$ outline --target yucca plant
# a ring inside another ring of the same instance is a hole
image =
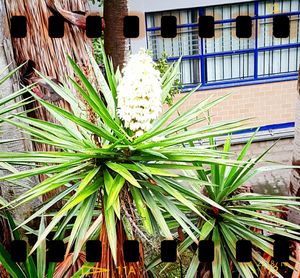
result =
[[[8,175],[0,179],[12,182],[43,174],[46,179],[4,207],[15,207],[39,197],[61,186],[65,186],[65,190],[47,202],[33,215],[20,225],[24,225],[34,218],[43,214],[57,202],[63,200],[65,205],[56,212],[32,249],[31,253],[38,247],[52,230],[56,229],[55,238],[59,238],[72,223],[72,228],[69,233],[66,255],[74,248],[73,261],[77,258],[90,228],[98,228],[92,225],[96,215],[103,218],[100,239],[108,240],[110,248],[103,252],[102,263],[111,257],[116,265],[123,266],[121,247],[124,238],[119,233],[124,229],[122,221],[128,221],[128,210],[131,216],[130,223],[132,227],[137,216],[143,223],[144,231],[150,235],[157,232],[167,239],[173,237],[158,204],[169,204],[169,210],[173,217],[191,237],[197,228],[178,208],[170,203],[169,198],[174,198],[182,206],[202,217],[206,214],[204,207],[194,205],[195,201],[224,210],[218,204],[199,192],[190,192],[178,182],[183,178],[168,170],[173,169],[202,169],[191,162],[198,161],[213,165],[226,164],[236,165],[235,161],[221,158],[224,153],[207,147],[179,146],[191,141],[229,133],[241,129],[246,121],[235,121],[205,125],[206,118],[203,113],[222,101],[226,96],[214,100],[209,97],[178,117],[171,118],[197,89],[187,94],[157,118],[146,119],[139,128],[136,124],[140,119],[135,119],[135,125],[126,125],[126,113],[120,118],[120,105],[122,94],[118,91],[123,78],[118,70],[114,72],[111,60],[103,54],[107,80],[102,74],[93,58],[91,58],[101,91],[102,97],[71,58],[68,60],[77,75],[79,82],[69,78],[79,95],[75,97],[65,85],[56,84],[41,74],[37,73],[56,93],[69,103],[72,112],[60,108],[41,99],[28,88],[33,97],[56,119],[59,124],[50,123],[23,115],[15,115],[13,119],[2,118],[2,120],[18,127],[29,134],[34,141],[56,147],[58,151],[48,152],[0,153],[0,161],[13,165],[31,165],[32,169]],[[178,75],[179,61],[170,67],[161,79],[161,103],[167,98],[171,86]],[[136,237],[135,229],[126,229],[127,237]],[[203,122],[200,127],[190,130],[186,128]],[[192,179],[198,186],[208,182]],[[138,74],[140,69],[144,73],[143,67],[131,74]],[[123,87],[127,84],[123,79]],[[153,112],[149,106],[148,111]]]
[[[197,199],[193,202],[198,209],[204,210],[209,217],[208,222],[195,215],[189,214],[191,220],[200,232],[194,236],[201,240],[212,240],[214,244],[215,259],[210,265],[199,262],[196,250],[184,277],[195,277],[196,273],[202,277],[206,273],[207,277],[219,278],[223,277],[228,278],[233,277],[233,272],[237,271],[241,277],[247,278],[256,277],[261,277],[261,270],[271,273],[276,277],[284,278],[278,270],[280,263],[272,263],[274,238],[269,235],[283,236],[293,240],[300,240],[300,226],[280,218],[279,214],[285,214],[288,209],[293,208],[299,210],[299,202],[295,197],[255,194],[243,187],[251,177],[262,172],[283,169],[291,169],[292,167],[265,161],[266,165],[259,167],[259,163],[271,147],[258,157],[245,160],[245,156],[255,136],[256,131],[237,156],[237,160],[241,162],[240,166],[224,165],[211,165],[207,167],[201,161],[192,164],[206,168],[195,171],[191,170],[187,175],[215,186],[204,186],[202,193],[223,208],[223,211],[215,206],[207,206],[203,208],[203,202],[197,203]],[[236,262],[236,244],[237,240],[249,240],[252,244],[252,262],[246,263]],[[195,240],[188,235],[178,248],[179,255],[190,249]],[[224,144],[224,160],[230,155],[231,137],[228,137]],[[153,270],[160,263],[160,259],[156,259],[148,265],[148,270]],[[284,265],[292,269],[296,262],[295,258],[290,255],[290,261]],[[161,271],[165,271],[169,265],[165,265]],[[188,187],[193,188],[192,183]],[[212,137],[210,143],[214,142]]]
[[[45,241],[44,240],[38,249],[37,264],[35,264],[33,256],[28,257],[25,263],[19,264],[12,260],[10,252],[10,248],[8,248],[1,243],[0,244],[0,263],[4,268],[6,272],[1,272],[1,277],[11,277],[15,278],[24,277],[45,277],[39,275],[42,269],[46,268],[45,260],[41,258],[46,258],[46,254],[44,246]],[[11,214],[6,210],[1,212],[1,216],[5,218],[9,225],[9,231],[11,235],[11,240],[21,240],[22,238],[20,232],[17,230],[15,230],[16,226]],[[42,231],[43,221],[41,221],[40,231]],[[37,266],[40,266],[40,271],[37,270]],[[2,201],[1,204],[6,203]]]

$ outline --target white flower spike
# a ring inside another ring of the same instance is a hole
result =
[[[132,54],[122,71],[123,75],[117,87],[118,109],[118,115],[123,121],[125,127],[133,131],[136,138],[142,135],[151,128],[153,122],[159,115],[162,110],[162,82],[160,76],[160,72],[155,68],[155,64],[150,55],[143,49],[137,54]]]

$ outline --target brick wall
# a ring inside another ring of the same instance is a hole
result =
[[[186,111],[202,100],[213,95],[217,98],[225,95],[231,93],[231,96],[211,110],[211,114],[214,115],[213,122],[254,117],[253,124],[255,126],[261,126],[289,122],[293,122],[295,117],[295,103],[297,95],[296,90],[297,80],[292,81],[278,82],[246,86],[242,86],[220,89],[208,90],[196,92],[191,96],[182,109],[182,111]],[[181,97],[181,95],[177,95],[175,100]]]

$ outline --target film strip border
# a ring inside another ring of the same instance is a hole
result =
[[[288,15],[277,15],[273,17],[273,36],[276,38],[286,38],[290,36],[290,20]],[[123,23],[123,34],[125,38],[138,38],[140,35],[140,18],[135,15],[124,16]],[[202,38],[213,38],[215,35],[215,20],[213,16],[200,16],[198,19],[198,35]],[[236,37],[241,38],[248,38],[252,37],[253,23],[251,16],[237,16],[235,20],[236,24]],[[48,35],[52,38],[63,38],[64,34],[64,28],[65,18],[59,15],[53,15],[48,18]],[[91,16],[86,16],[86,36],[89,38],[97,38],[101,37],[103,31],[102,28],[102,22],[103,18],[100,16]],[[177,18],[174,16],[161,16],[161,24],[160,33],[163,38],[175,38],[177,35]],[[27,18],[24,16],[12,16],[10,29],[12,38],[25,38],[27,34]]]
[[[289,239],[279,236],[272,236],[274,240],[273,247],[273,260],[276,262],[284,263],[289,261],[290,252],[289,247]],[[50,240],[46,242],[46,258],[48,262],[61,262],[64,260],[65,250],[65,243],[61,240]],[[200,262],[213,262],[215,254],[214,242],[210,240],[200,240],[198,245],[195,244],[191,246],[192,251],[198,252],[198,258]],[[177,240],[161,240],[160,256],[162,262],[176,262],[177,258]],[[237,262],[243,263],[252,262],[252,243],[248,240],[238,240],[236,243],[236,257]],[[135,240],[125,240],[123,246],[124,258],[125,262],[138,262],[140,257],[139,250],[139,241]],[[86,242],[86,258],[87,262],[101,262],[102,250],[102,245],[100,240],[90,240]],[[17,262],[25,262],[27,257],[27,245],[26,241],[20,240],[14,240],[11,244],[11,248],[10,253],[12,261]]]

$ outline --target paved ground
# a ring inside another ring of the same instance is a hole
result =
[[[278,170],[276,171],[266,172],[258,175],[250,180],[250,183],[253,187],[256,192],[267,194],[282,194],[284,195],[288,194],[287,188],[289,183],[290,170]],[[275,162],[279,162],[287,165],[291,165],[292,154],[293,146],[293,139],[284,139],[278,142],[270,151],[266,156],[264,160],[270,160]],[[248,158],[258,155],[265,151],[266,149],[274,143],[274,141],[268,141],[264,142],[253,143],[251,147],[248,154]],[[243,145],[236,145],[232,147],[232,151],[239,153],[238,152],[242,149]]]

